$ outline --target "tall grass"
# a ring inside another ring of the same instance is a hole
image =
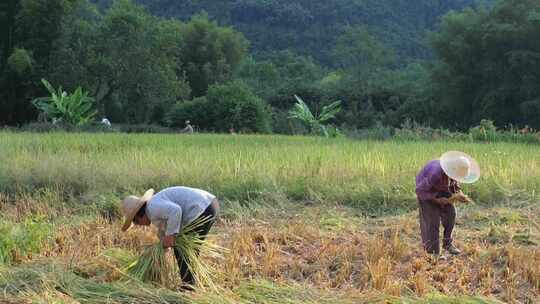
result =
[[[169,135],[81,134],[66,133],[43,134],[1,132],[0,138],[0,191],[8,193],[28,193],[40,188],[60,189],[67,194],[92,195],[99,193],[114,193],[140,192],[149,187],[160,188],[173,185],[188,185],[207,189],[226,199],[244,201],[251,200],[265,193],[281,193],[290,199],[334,201],[354,205],[371,211],[382,210],[395,210],[414,206],[414,177],[424,163],[448,150],[455,149],[467,152],[477,158],[483,170],[483,176],[479,183],[465,188],[477,203],[493,203],[510,198],[531,199],[537,198],[540,187],[540,154],[537,146],[531,145],[497,143],[493,144],[404,142],[398,143],[388,142],[355,141],[344,139],[328,139],[308,137],[205,135],[191,136]]]

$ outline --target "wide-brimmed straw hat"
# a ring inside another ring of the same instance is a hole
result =
[[[465,153],[457,151],[450,151],[443,154],[440,158],[441,167],[446,174],[451,178],[461,183],[473,183],[477,181],[480,177],[480,168],[476,160],[470,156]]]
[[[122,204],[122,212],[125,217],[125,221],[122,227],[122,231],[128,230],[131,226],[134,218],[141,207],[151,199],[154,193],[154,189],[148,189],[141,198],[133,195],[127,197],[123,199]]]

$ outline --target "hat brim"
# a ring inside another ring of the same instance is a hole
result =
[[[133,212],[127,216],[126,217],[125,221],[122,227],[122,231],[127,231],[132,225],[133,220],[140,209],[140,208],[152,198],[154,194],[154,189],[148,189],[140,199],[139,197],[137,208],[135,208]]]
[[[467,154],[459,151],[450,151],[443,154],[440,159],[442,169],[449,177],[461,183],[470,184],[476,182],[480,178],[481,172],[480,168],[477,161],[473,158]],[[468,175],[464,176],[459,175],[449,169],[449,163],[450,163],[457,158],[461,157],[466,158],[469,162],[471,166],[470,167]]]

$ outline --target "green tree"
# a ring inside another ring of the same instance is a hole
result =
[[[333,83],[327,83],[325,93],[325,100],[343,100],[344,112],[338,115],[338,119],[342,121],[348,126],[354,128],[364,128],[374,126],[377,122],[382,123],[385,119],[386,112],[395,108],[395,99],[386,82],[392,61],[392,50],[386,47],[373,36],[365,26],[348,28],[339,38],[333,52],[334,63],[337,70],[333,73],[339,80]]]
[[[431,41],[439,62],[432,70],[432,80],[436,85],[437,98],[440,102],[439,112],[447,125],[465,128],[474,125],[482,119],[492,119],[497,125],[518,124],[528,124],[540,129],[538,122],[528,111],[535,111],[534,101],[540,99],[540,45],[537,37],[540,37],[540,2],[533,0],[501,0],[491,9],[466,10],[460,13],[450,13],[442,19],[440,32],[433,34]]]
[[[2,30],[0,33],[0,74],[3,70],[3,68],[6,63],[9,56],[11,54],[14,47],[14,40],[15,24],[16,16],[19,6],[20,0],[10,0],[0,3],[0,27]]]
[[[459,10],[479,2],[493,2],[493,0],[418,0],[414,2],[403,0],[283,0],[199,0],[195,1],[159,0],[136,0],[145,5],[156,15],[188,20],[195,14],[206,10],[212,20],[216,20],[220,24],[232,26],[246,36],[252,44],[252,55],[259,59],[267,56],[277,51],[290,50],[300,55],[313,57],[319,64],[330,65],[332,61],[331,50],[337,39],[348,26],[367,25],[372,30],[372,34],[387,47],[395,49],[400,63],[406,63],[411,58],[430,58],[431,50],[425,42],[425,31],[434,29],[439,17],[451,10]],[[109,0],[94,0],[106,5]]]
[[[72,5],[76,0],[56,0],[44,1],[22,0],[10,0],[1,7],[6,9],[4,16],[0,11],[0,17],[2,36],[0,40],[2,47],[0,65],[0,121],[9,124],[20,124],[35,118],[37,113],[30,102],[31,98],[41,93],[40,79],[47,74],[50,62],[50,57],[54,40],[58,38],[65,16],[70,14]]]
[[[273,106],[282,109],[288,109],[291,105],[295,103],[294,94],[299,94],[310,97],[310,101],[320,100],[319,96],[313,95],[320,95],[317,82],[324,76],[323,69],[314,62],[312,58],[297,55],[289,51],[282,51],[274,54],[263,60],[258,61],[251,58],[244,61],[241,66],[236,76],[249,86],[258,96],[260,96]]]
[[[192,89],[192,96],[197,97],[205,95],[210,85],[225,82],[231,79],[242,60],[246,55],[248,46],[248,42],[242,34],[228,27],[219,27],[216,22],[211,22],[206,14],[194,16],[190,21],[182,27],[182,37],[184,42],[180,50],[180,58],[181,66]]]
[[[183,79],[179,79],[176,74],[177,61],[171,56],[167,56],[167,52],[163,50],[159,34],[164,32],[158,27],[160,21],[148,14],[142,7],[134,5],[129,0],[120,0],[115,2],[104,18],[103,22],[98,31],[98,42],[95,54],[101,54],[92,61],[92,70],[97,81],[96,90],[100,103],[109,102],[116,100],[125,114],[127,122],[148,122],[153,115],[156,107],[161,110],[173,104],[177,99],[185,96],[185,86]]]
[[[333,57],[337,68],[344,71],[347,76],[357,89],[366,92],[370,90],[375,84],[385,66],[391,62],[392,51],[389,48],[385,47],[371,35],[366,27],[350,27],[338,39],[335,47],[333,51]]]
[[[134,123],[162,122],[165,114],[177,100],[189,97],[189,86],[178,71],[179,63],[178,58],[182,43],[180,22],[165,20],[152,16],[141,7],[133,4],[128,0],[117,0],[102,18],[91,6],[80,7],[78,14],[67,23],[53,58],[56,63],[55,69],[51,72],[57,82],[70,84],[70,88],[82,83],[90,89],[97,102],[99,113],[110,117],[115,121]]]
[[[444,115],[439,112],[439,104],[433,96],[435,94],[432,82],[430,78],[430,62],[419,61],[412,63],[401,69],[391,71],[385,75],[384,87],[390,95],[389,101],[385,102],[384,116],[382,122],[385,125],[396,127],[400,127],[404,121],[414,121],[425,125],[436,126],[440,126],[439,118]],[[397,102],[390,102],[392,100]]]

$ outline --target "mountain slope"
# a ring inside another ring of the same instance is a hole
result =
[[[144,5],[153,13],[160,16],[173,17],[187,20],[194,14],[205,11],[222,25],[231,25],[245,34],[252,44],[252,52],[256,55],[264,55],[275,50],[292,49],[301,54],[310,55],[324,63],[329,63],[331,50],[337,38],[347,26],[367,25],[372,33],[386,45],[393,48],[401,61],[413,58],[425,58],[431,55],[424,38],[426,31],[434,28],[440,16],[451,10],[459,10],[475,4],[477,0],[338,0],[331,1],[323,0],[163,0],[136,0],[136,2]],[[104,6],[112,0],[94,0]]]

